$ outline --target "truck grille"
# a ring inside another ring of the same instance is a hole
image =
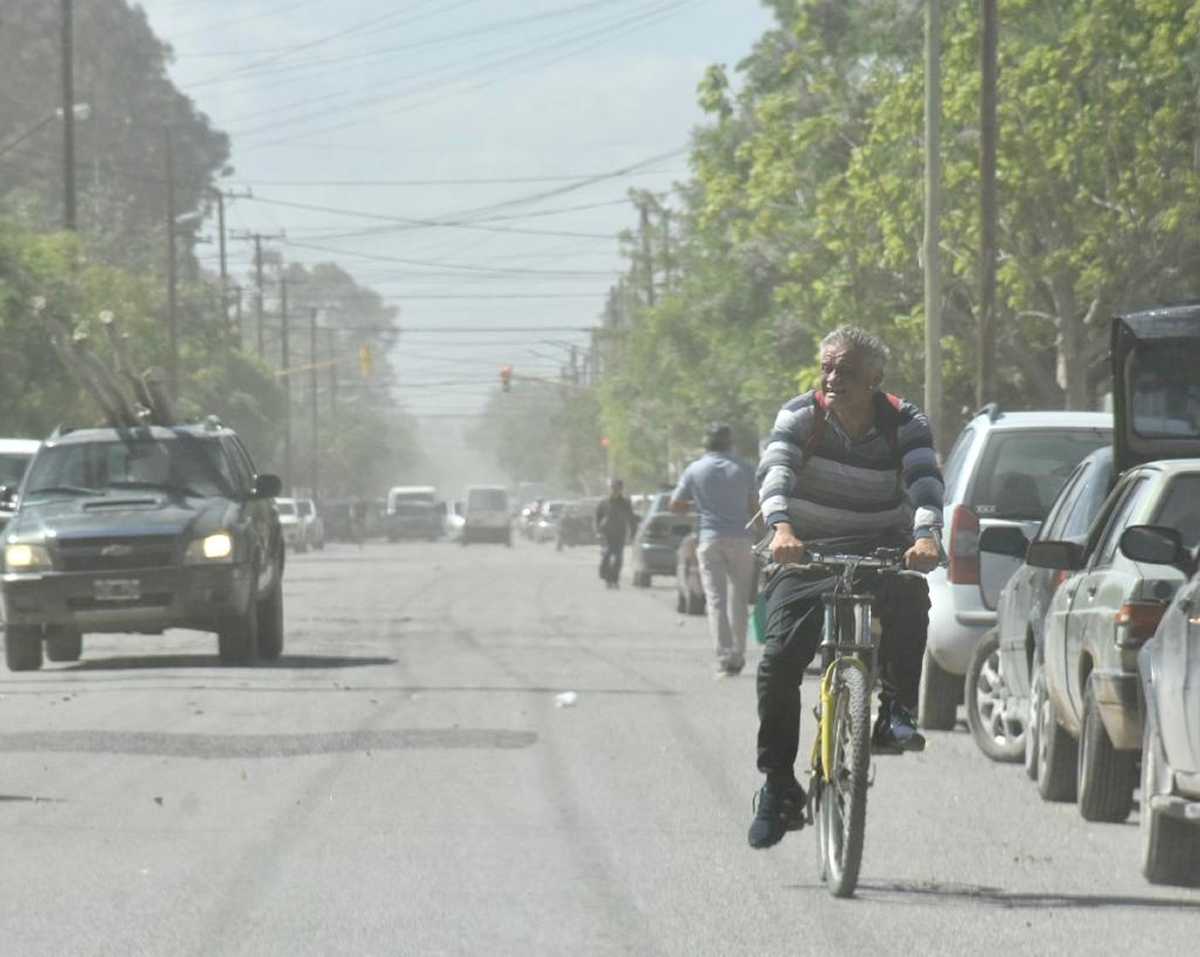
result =
[[[59,541],[57,549],[60,567],[65,571],[113,571],[170,566],[175,564],[175,537],[146,536],[135,538],[113,539],[80,539]]]

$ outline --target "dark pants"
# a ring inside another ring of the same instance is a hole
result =
[[[820,643],[824,619],[823,592],[829,589],[829,581],[815,582],[788,570],[777,572],[765,586],[767,618],[765,644],[757,675],[758,710],[760,723],[757,742],[758,768],[772,780],[782,783],[792,780],[798,750],[801,707],[799,686],[805,671],[816,655]],[[882,633],[878,656],[884,688],[883,696],[915,711],[927,632],[929,607],[928,586],[924,579],[913,576],[888,577],[880,582],[874,612],[879,617]]]
[[[599,573],[601,578],[610,583],[618,582],[623,563],[623,553],[626,542],[622,539],[604,539],[602,545],[602,555]]]

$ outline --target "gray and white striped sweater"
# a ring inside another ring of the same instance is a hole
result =
[[[927,418],[911,403],[880,392],[875,393],[876,426],[861,439],[851,439],[825,409],[824,395],[813,390],[791,400],[781,408],[757,471],[761,505],[767,525],[790,521],[800,541],[847,537],[887,543],[938,535],[941,527],[944,489]]]

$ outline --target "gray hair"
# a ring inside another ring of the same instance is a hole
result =
[[[882,374],[890,357],[890,351],[880,338],[859,327],[848,325],[842,325],[825,336],[820,343],[820,352],[832,347],[841,347],[864,358],[866,367]]]

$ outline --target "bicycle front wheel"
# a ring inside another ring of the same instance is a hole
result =
[[[848,664],[840,669],[836,681],[835,705],[826,719],[832,722],[834,747],[829,779],[821,790],[818,838],[821,844],[822,873],[828,889],[836,897],[851,897],[857,885],[864,843],[870,750],[870,704],[866,676],[860,668]]]

